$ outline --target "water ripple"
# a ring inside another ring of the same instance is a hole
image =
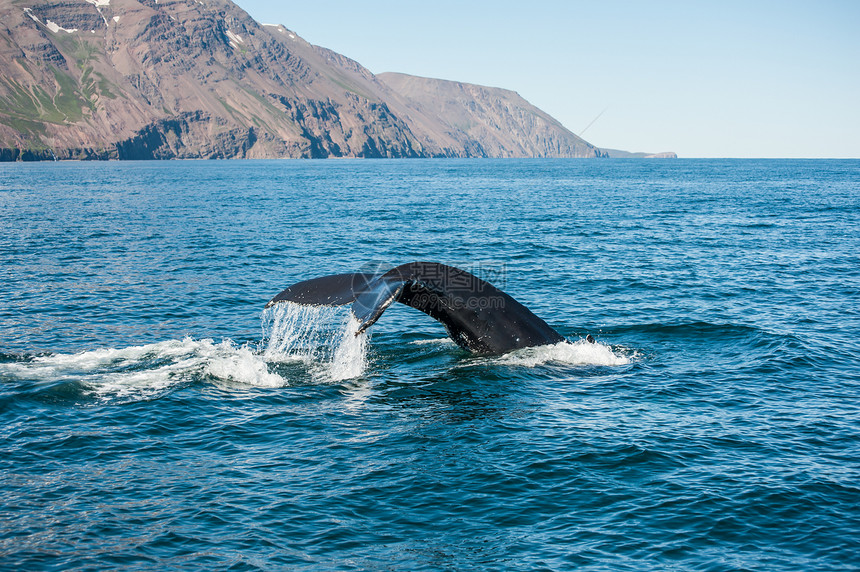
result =
[[[0,296],[0,569],[572,570],[855,570],[860,550],[860,407],[857,403],[859,206],[857,161],[425,161],[0,164]],[[280,307],[260,315],[265,301],[294,281],[380,262],[394,264],[415,259],[436,260],[473,270],[515,296],[572,342],[495,357],[472,356],[452,343],[440,325],[408,307],[390,308],[368,337],[355,337],[347,312]]]

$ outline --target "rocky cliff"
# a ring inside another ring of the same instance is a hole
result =
[[[605,154],[568,131],[555,120],[510,91],[394,74],[376,76],[351,59],[308,43],[286,27],[259,24],[229,0],[0,0],[0,160],[45,159],[119,159],[320,157],[597,157]]]
[[[436,141],[446,139],[453,145],[445,151],[454,155],[464,149],[470,155],[493,157],[601,157],[604,153],[568,130],[555,119],[529,103],[513,91],[456,82],[418,77],[395,73],[384,73],[376,76],[406,100],[406,107],[401,114],[423,140]]]

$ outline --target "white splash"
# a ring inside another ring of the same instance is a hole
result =
[[[288,303],[279,303],[263,313],[263,325],[265,340],[264,360],[271,362],[282,362],[301,361],[307,365],[313,377],[322,382],[335,382],[360,377],[367,367],[368,333],[356,334],[359,324],[350,312],[337,308],[318,306],[305,306]]]
[[[269,372],[267,365],[261,357],[255,354],[248,347],[240,347],[222,356],[210,360],[205,369],[206,373],[219,379],[232,381],[241,384],[262,387],[282,387],[288,384],[286,379],[275,373]]]
[[[434,345],[443,346],[456,347],[456,343],[448,337],[443,338],[429,339],[415,340],[408,343],[411,345],[421,346],[426,345]]]
[[[19,378],[53,383],[65,381],[78,383],[85,394],[101,399],[118,400],[141,400],[155,398],[184,384],[208,378],[213,381],[260,387],[278,387],[288,385],[288,381],[277,374],[269,372],[264,360],[247,347],[240,347],[228,340],[216,344],[211,340],[197,340],[185,338],[137,346],[91,350],[72,354],[59,354],[37,357],[30,361],[0,364],[0,374]]]
[[[494,359],[498,364],[531,367],[552,363],[572,365],[616,366],[630,364],[630,358],[614,352],[610,346],[599,343],[589,343],[583,339],[573,343],[561,342],[557,344],[526,348],[509,353]]]
[[[360,323],[350,312],[350,318],[341,333],[341,337],[334,349],[332,361],[330,367],[330,376],[333,381],[339,381],[358,377],[363,374],[367,366],[367,352],[368,338],[365,333],[357,334]]]

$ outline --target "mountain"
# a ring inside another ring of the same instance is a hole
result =
[[[395,74],[375,75],[348,57],[311,44],[283,26],[261,25],[229,0],[0,0],[0,160],[330,157],[599,157],[607,154],[573,134],[551,117],[509,90]]]
[[[637,152],[631,152],[620,150],[603,148],[601,151],[610,158],[667,158],[672,159],[677,158],[677,154],[673,152],[661,152],[657,153]]]
[[[513,91],[456,82],[418,77],[395,73],[383,73],[376,76],[405,100],[407,107],[401,113],[416,133],[428,134],[431,140],[440,140],[444,135],[454,140],[459,147],[474,155],[496,157],[601,157],[604,153],[572,133],[552,117],[529,103]]]

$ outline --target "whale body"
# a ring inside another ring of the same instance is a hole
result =
[[[357,272],[319,277],[297,283],[284,290],[267,303],[266,308],[282,302],[316,306],[340,306],[352,303],[351,311],[360,324],[356,335],[364,331],[377,321],[394,301],[416,308],[443,324],[454,342],[462,348],[481,354],[499,354],[522,348],[559,343],[567,340],[545,322],[508,294],[470,273],[455,267],[433,262],[410,262],[380,273]]]

